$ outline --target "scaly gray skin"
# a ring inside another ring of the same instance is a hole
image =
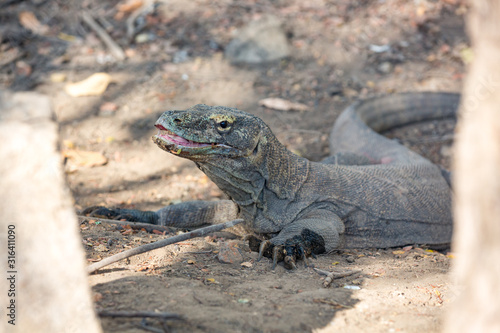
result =
[[[134,220],[178,227],[192,227],[207,223],[215,223],[243,217],[245,231],[254,235],[251,239],[251,248],[259,247],[259,256],[272,256],[274,264],[283,259],[287,268],[293,268],[297,258],[344,248],[396,247],[411,244],[443,245],[450,243],[452,232],[451,189],[440,168],[421,156],[377,133],[391,128],[415,122],[454,116],[459,102],[459,95],[444,93],[406,93],[372,99],[352,105],[339,116],[331,133],[330,144],[332,155],[321,163],[312,162],[290,152],[278,141],[269,128],[260,118],[233,108],[215,106],[197,105],[184,111],[168,111],[162,114],[155,125],[160,131],[152,140],[163,150],[192,161],[232,199],[212,202],[196,201],[165,207],[156,212],[118,209],[108,211],[108,217],[122,216]]]

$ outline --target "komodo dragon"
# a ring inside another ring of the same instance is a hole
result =
[[[351,104],[337,119],[330,136],[331,156],[321,162],[313,162],[292,153],[283,146],[260,118],[234,108],[218,106],[196,105],[184,111],[168,111],[163,113],[154,125],[160,130],[152,139],[160,148],[175,155],[192,160],[232,200],[210,201],[193,201],[165,207],[155,212],[124,209],[94,210],[92,214],[179,227],[190,227],[242,218],[245,230],[253,234],[251,247],[259,252],[259,259],[264,255],[273,258],[273,269],[278,261],[284,261],[285,268],[294,268],[296,260],[307,256],[344,248],[385,248],[414,244],[441,245],[450,243],[452,233],[451,190],[444,171],[423,157],[376,132],[416,122],[454,116],[459,102],[459,95],[448,93],[402,93]]]

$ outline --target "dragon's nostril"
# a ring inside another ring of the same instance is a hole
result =
[[[182,123],[182,120],[178,118],[176,118],[175,117],[174,122],[178,124]]]

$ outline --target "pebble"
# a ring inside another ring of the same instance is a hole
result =
[[[217,256],[218,260],[222,263],[233,264],[239,264],[243,262],[243,258],[237,247],[235,243],[229,243],[225,242],[221,244],[221,246],[219,252]]]
[[[227,46],[225,50],[225,56],[232,63],[236,63],[259,64],[274,61],[286,57],[290,55],[290,49],[286,35],[282,27],[281,21],[276,16],[267,15],[258,20],[251,22],[237,32],[236,36]]]
[[[381,73],[384,74],[388,74],[392,71],[393,67],[391,63],[389,62],[383,62],[378,66],[377,70]]]

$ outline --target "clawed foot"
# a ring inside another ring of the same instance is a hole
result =
[[[272,269],[274,270],[279,261],[283,261],[285,268],[290,270],[296,268],[296,260],[301,259],[304,261],[305,267],[314,267],[310,262],[309,264],[308,256],[314,256],[309,246],[303,240],[301,236],[296,236],[287,240],[286,240],[284,245],[273,245],[270,240],[265,240],[260,243],[258,261],[264,256],[268,257],[272,257],[273,261]]]

